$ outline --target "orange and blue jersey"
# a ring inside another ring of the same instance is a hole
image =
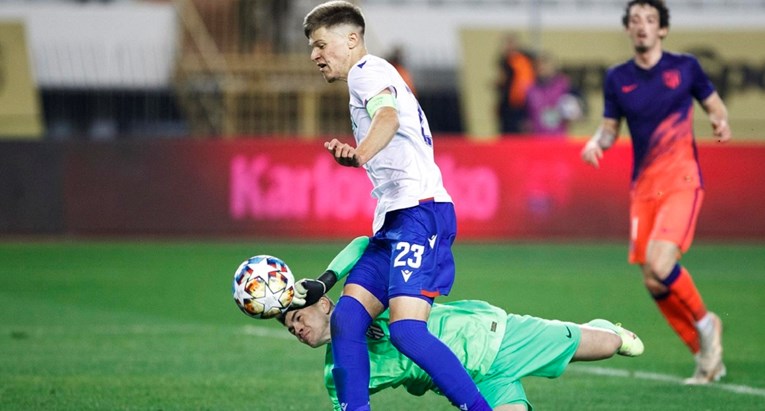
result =
[[[618,120],[625,118],[630,131],[634,158],[632,174],[632,192],[634,198],[647,198],[683,189],[694,189],[703,187],[693,130],[693,98],[701,102],[712,94],[715,90],[709,78],[703,71],[697,59],[690,55],[665,52],[655,66],[647,70],[640,67],[632,60],[609,69],[604,84],[604,117]]]

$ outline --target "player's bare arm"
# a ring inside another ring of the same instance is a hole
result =
[[[373,112],[372,122],[366,136],[359,145],[355,148],[347,143],[343,143],[336,139],[329,142],[325,142],[325,146],[333,155],[335,159],[340,165],[352,167],[359,167],[364,165],[389,144],[392,139],[398,130],[400,125],[397,111],[395,107],[389,106],[381,106]],[[391,92],[386,89],[374,97],[370,101],[377,97],[383,96],[392,98]]]
[[[714,92],[701,103],[707,113],[713,129],[714,138],[719,142],[726,142],[732,139],[732,134],[728,122],[728,114],[726,106],[717,92]]]
[[[586,163],[591,165],[596,168],[599,168],[599,162],[603,157],[604,151],[611,147],[618,138],[618,132],[620,125],[619,120],[607,118],[604,118],[601,124],[591,139],[585,145],[581,153],[582,160]]]
[[[356,157],[360,165],[365,164],[389,144],[398,130],[400,125],[397,108],[387,105],[374,110],[371,124],[367,134],[356,149]],[[386,89],[370,100],[370,102],[378,97],[389,98],[393,98],[391,91]]]

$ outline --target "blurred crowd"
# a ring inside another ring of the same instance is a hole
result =
[[[572,85],[569,77],[560,71],[554,56],[547,52],[534,53],[521,45],[516,35],[511,34],[506,37],[499,64],[499,73],[497,83],[497,116],[499,120],[499,130],[505,136],[517,134],[531,134],[541,136],[566,136],[570,123],[583,117],[585,105],[580,93]]]

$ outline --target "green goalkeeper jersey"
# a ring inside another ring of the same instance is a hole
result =
[[[428,329],[455,353],[473,379],[477,380],[488,372],[497,355],[505,333],[507,315],[505,311],[482,301],[454,301],[446,304],[434,304],[428,322]],[[367,333],[367,341],[370,358],[370,393],[374,393],[386,388],[404,386],[409,393],[416,395],[422,395],[429,390],[439,392],[428,374],[396,349],[390,341],[389,326],[389,314],[387,310],[374,320]],[[324,372],[325,384],[335,409],[340,410],[332,374],[333,362],[331,345],[327,345]]]

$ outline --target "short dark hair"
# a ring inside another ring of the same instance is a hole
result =
[[[343,24],[351,24],[361,28],[361,34],[363,37],[365,30],[365,20],[360,8],[346,1],[328,1],[317,6],[310,12],[306,16],[303,23],[304,33],[307,38],[316,30],[322,27],[328,28]]]
[[[288,312],[293,311],[299,309],[306,308],[304,307],[297,307],[295,308],[289,308],[275,317],[282,325],[286,326],[286,316]],[[330,306],[330,312],[332,312],[334,305],[335,305],[333,300],[325,295],[326,296],[322,296],[327,299]]]
[[[622,18],[622,22],[625,28],[628,27],[631,6],[640,5],[649,6],[655,8],[659,13],[659,24],[660,28],[668,28],[670,18],[668,9],[663,0],[632,0],[627,3],[624,16]]]

